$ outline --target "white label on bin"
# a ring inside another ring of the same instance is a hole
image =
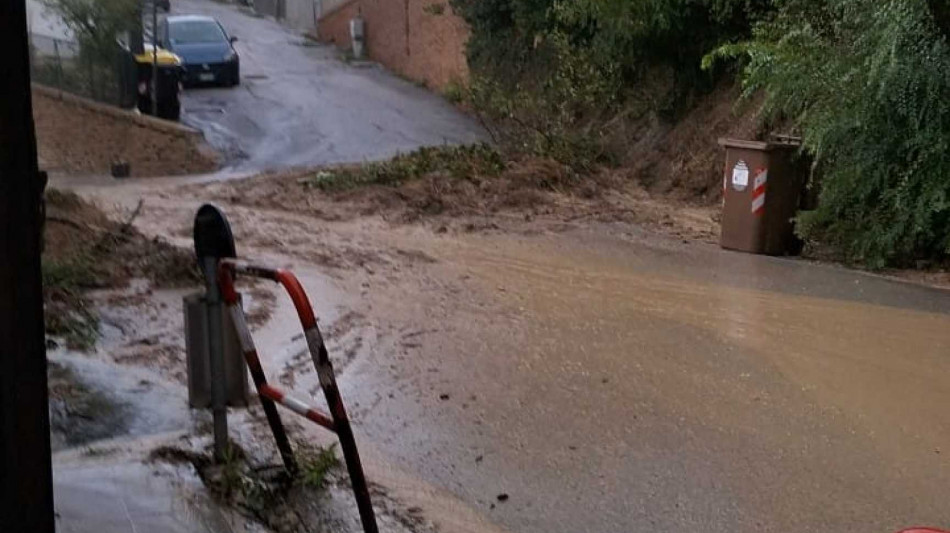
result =
[[[739,160],[733,169],[732,174],[732,184],[734,189],[741,192],[747,188],[749,181],[749,169],[745,161]]]

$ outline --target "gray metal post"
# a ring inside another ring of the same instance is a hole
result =
[[[224,365],[222,308],[222,301],[217,279],[218,259],[213,257],[203,257],[205,275],[207,282],[207,295],[208,353],[210,357],[210,368],[212,391],[212,405],[214,436],[214,450],[215,458],[219,461],[224,460],[228,444],[227,407],[226,388]]]
[[[157,4],[157,0],[152,0],[152,42],[153,48],[152,59],[151,90],[152,116],[158,117],[158,98],[157,93],[158,83],[157,79],[158,75],[157,57],[158,49]]]

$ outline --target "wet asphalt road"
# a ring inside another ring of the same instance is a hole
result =
[[[202,130],[210,143],[225,154],[227,167],[243,170],[257,170],[381,159],[425,145],[465,143],[483,139],[483,132],[476,123],[456,110],[440,97],[369,64],[351,65],[338,60],[334,49],[313,43],[269,19],[255,17],[248,11],[237,6],[200,0],[173,0],[171,12],[208,14],[217,18],[231,35],[239,39],[235,46],[241,59],[242,85],[232,88],[187,88],[183,100],[183,122]]]

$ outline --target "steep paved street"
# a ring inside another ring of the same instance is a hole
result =
[[[186,90],[183,105],[183,122],[201,129],[212,144],[226,154],[228,167],[244,169],[264,169],[379,159],[426,145],[477,141],[483,134],[476,123],[456,110],[440,97],[369,64],[347,64],[339,60],[333,49],[314,43],[270,20],[254,16],[236,6],[203,0],[173,0],[171,12],[208,14],[217,18],[231,35],[239,39],[235,46],[241,57],[242,85],[232,88],[199,88]]]

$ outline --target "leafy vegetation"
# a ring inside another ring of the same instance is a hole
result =
[[[78,47],[78,57],[47,58],[45,63],[34,60],[34,74],[40,81],[106,102],[119,103],[120,93],[121,73],[117,67],[120,63],[120,50],[117,40],[133,32],[141,31],[141,4],[135,0],[43,0],[44,4],[74,33]]]
[[[945,259],[950,251],[950,166],[947,146],[950,141],[950,4],[943,0],[453,0],[453,7],[472,26],[468,58],[474,74],[467,96],[502,146],[553,158],[583,173],[599,165],[616,163],[620,147],[630,143],[637,130],[623,125],[650,117],[674,120],[701,94],[738,74],[748,95],[764,93],[766,116],[775,123],[801,132],[821,185],[820,208],[801,216],[799,230],[810,241],[834,246],[847,259],[874,267],[909,264],[922,259]]]
[[[767,110],[772,116],[791,121],[802,130],[806,150],[813,156],[822,180],[821,203],[816,211],[802,215],[800,229],[805,236],[834,245],[847,259],[874,267],[911,264],[918,260],[945,257],[950,251],[950,48],[947,42],[947,8],[944,3],[921,0],[786,0],[774,17],[757,24],[753,40],[719,48],[707,61],[720,57],[740,57],[746,60],[742,75],[746,93],[765,91]]]
[[[306,487],[314,489],[318,489],[323,487],[325,483],[327,474],[333,469],[338,467],[340,463],[335,451],[336,443],[327,448],[317,448],[315,451],[301,454],[299,480]]]
[[[74,33],[84,52],[111,57],[115,49],[116,39],[126,32],[133,31],[140,25],[141,7],[135,0],[44,0],[44,4],[59,16]]]
[[[42,268],[47,334],[62,338],[69,349],[88,350],[93,346],[98,336],[98,316],[84,296],[85,290],[96,285],[96,276],[91,261],[85,256],[77,256],[65,260],[47,259],[43,261]]]
[[[769,8],[769,0],[455,0],[453,6],[473,28],[468,51],[473,77],[468,96],[473,106],[485,119],[498,143],[530,154],[553,159],[583,174],[600,166],[619,164],[629,140],[631,123],[656,118],[675,119],[695,97],[711,90],[722,73],[703,72],[699,60],[713,47],[750,36],[750,19]]]

